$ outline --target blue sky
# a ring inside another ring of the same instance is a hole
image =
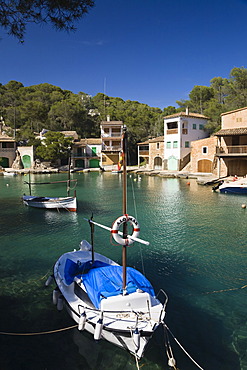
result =
[[[162,109],[170,105],[176,106],[176,100],[187,99],[190,92],[195,85],[209,85],[212,78],[217,76],[228,77],[232,67],[247,67],[247,0],[95,0],[95,7],[79,22],[75,33],[58,32],[48,26],[28,25],[24,44],[20,44],[17,39],[6,35],[0,28],[0,83],[5,84],[11,80],[19,81],[28,86],[46,82],[77,93],[81,91],[93,96],[100,92],[127,100],[132,100]]]

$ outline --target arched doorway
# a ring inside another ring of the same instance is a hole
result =
[[[199,160],[197,166],[198,167],[197,171],[199,172],[212,173],[212,161],[211,161],[207,159],[202,159],[204,160]]]
[[[31,168],[31,159],[30,155],[23,155],[22,158],[22,163],[24,168]]]
[[[8,168],[9,166],[9,158],[5,157],[0,157],[0,166],[5,167],[3,168]]]
[[[154,169],[161,170],[162,170],[162,158],[158,157],[155,157],[154,160]]]
[[[168,158],[167,164],[167,168],[168,170],[177,171],[178,169],[178,161],[176,157],[174,156],[172,156]]]

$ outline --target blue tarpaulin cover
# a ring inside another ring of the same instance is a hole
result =
[[[73,281],[75,276],[81,277],[87,290],[88,296],[97,309],[99,307],[101,299],[121,294],[122,292],[122,266],[110,265],[104,263],[100,261],[95,261],[93,265],[89,261],[80,266],[68,259],[65,265],[65,278],[68,285]],[[148,293],[152,296],[155,296],[153,288],[149,281],[138,271],[131,267],[127,267],[126,285],[127,284],[126,290],[128,294],[132,293],[139,289]]]

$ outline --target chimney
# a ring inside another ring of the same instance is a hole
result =
[[[107,122],[110,122],[110,115],[107,115]]]
[[[188,117],[189,114],[189,107],[186,107],[186,112],[185,112]]]

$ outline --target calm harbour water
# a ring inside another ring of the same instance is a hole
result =
[[[246,228],[247,210],[240,206],[247,201],[247,197],[213,193],[210,187],[200,186],[193,180],[172,179],[144,176],[128,176],[128,213],[136,217],[141,225],[140,237],[150,241],[149,247],[136,244],[128,249],[128,264],[145,273],[157,292],[162,288],[169,296],[166,321],[170,329],[189,354],[206,370],[247,370],[247,287],[239,289],[247,284],[246,270],[247,256]],[[90,218],[93,211],[95,221],[110,226],[115,219],[122,214],[121,175],[90,173],[86,174],[72,174],[77,180],[78,213],[47,211],[25,207],[20,200],[21,195],[28,190],[24,176],[9,178],[0,175],[0,223],[1,233],[0,256],[0,331],[21,333],[42,332],[68,327],[74,324],[65,310],[58,312],[51,302],[52,287],[45,288],[44,283],[58,257],[63,253],[78,247],[82,239],[90,240],[90,230],[83,218]],[[136,369],[134,358],[124,351],[104,341],[96,344],[89,333],[79,333],[77,329],[52,334],[33,336],[16,336],[0,335],[0,370],[57,370],[122,369],[127,370]],[[168,369],[162,330],[158,330],[153,338],[139,366],[144,369]],[[109,234],[104,230],[95,228],[95,250],[121,262],[121,248],[111,244]],[[179,370],[190,370],[197,369],[171,337],[170,339]],[[67,195],[63,184],[38,186],[33,189],[33,195]],[[36,175],[31,179],[37,181],[51,181],[64,179],[66,174],[53,175]]]

